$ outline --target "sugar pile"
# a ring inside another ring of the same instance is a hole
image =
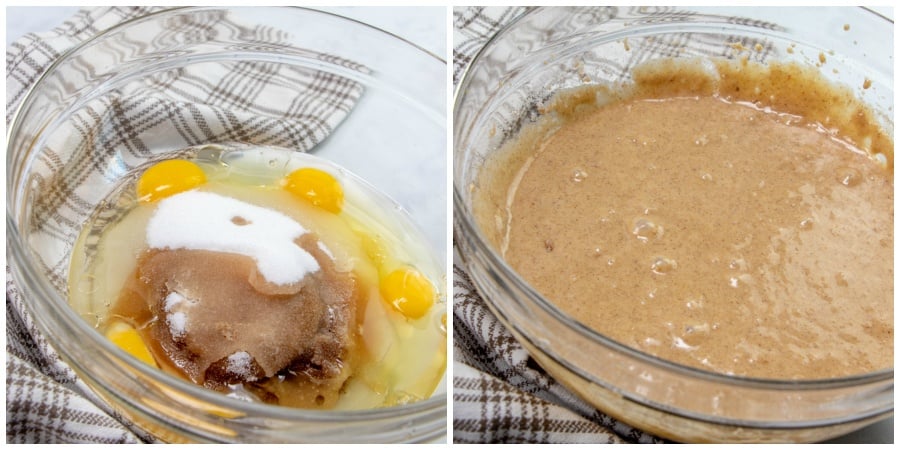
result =
[[[236,376],[241,379],[248,381],[255,381],[256,377],[254,376],[252,367],[253,357],[245,351],[239,351],[228,356],[226,369],[228,373]]]
[[[301,225],[282,213],[209,192],[197,191],[188,191],[161,200],[154,215],[149,221],[146,234],[149,247],[153,249],[172,249],[204,250],[240,254],[250,257],[256,262],[259,273],[269,282],[281,285],[299,282],[309,273],[319,271],[319,264],[311,254],[293,243],[295,239],[307,233]]]
[[[187,331],[187,326],[188,318],[185,310],[187,306],[186,298],[177,292],[173,291],[168,294],[164,301],[164,310],[166,314],[166,321],[169,326],[169,330],[174,339],[179,339],[183,337]]]

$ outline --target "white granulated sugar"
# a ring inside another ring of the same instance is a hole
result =
[[[231,374],[238,376],[249,381],[253,381],[256,378],[252,376],[251,366],[252,358],[246,351],[240,351],[228,356],[227,362],[226,371]]]
[[[187,331],[187,325],[188,319],[186,313],[181,312],[171,313],[166,315],[171,335],[175,338],[183,337]]]
[[[182,338],[187,332],[188,317],[186,309],[190,307],[192,302],[178,292],[173,291],[168,294],[164,300],[163,308],[166,313],[166,319],[169,325],[170,334],[177,339]]]
[[[173,291],[169,293],[165,299],[164,304],[164,309],[166,312],[170,312],[185,300],[185,297],[178,293]]]
[[[294,240],[307,232],[299,223],[282,213],[209,192],[197,191],[187,191],[161,200],[147,226],[147,242],[150,248],[204,250],[240,254],[253,258],[261,275],[268,281],[275,284],[287,284],[301,281],[307,274],[319,270],[319,264],[312,255],[295,244]]]

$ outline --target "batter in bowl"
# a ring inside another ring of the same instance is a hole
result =
[[[500,153],[508,171],[505,209],[488,218],[505,259],[523,278],[565,312],[591,328],[619,342],[670,361],[727,374],[777,379],[819,379],[853,375],[893,367],[893,207],[892,142],[856,104],[832,101],[849,93],[835,89],[830,103],[852,111],[842,115],[807,90],[821,88],[799,68],[734,67],[723,63],[710,73],[709,64],[683,65],[665,61],[635,72],[636,88],[622,95],[595,86],[559,93],[548,105],[540,121],[519,133]],[[770,82],[793,72],[793,82]]]

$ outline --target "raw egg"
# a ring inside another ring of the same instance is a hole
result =
[[[295,195],[322,209],[336,214],[341,212],[344,198],[342,186],[330,173],[314,168],[301,168],[290,173],[282,182],[284,188]]]
[[[390,304],[398,311],[408,318],[417,319],[425,315],[433,305],[435,300],[435,291],[428,279],[415,269],[409,268],[403,268],[392,271],[380,281],[380,291],[384,300]]]
[[[172,195],[192,189],[206,182],[206,176],[202,169],[195,163],[184,160],[166,160],[153,165],[142,174],[137,183],[137,194],[140,202],[153,202]]]

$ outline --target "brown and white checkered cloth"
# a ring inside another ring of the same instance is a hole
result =
[[[615,420],[587,404],[554,380],[535,362],[489,310],[456,255],[454,263],[453,285],[453,442],[461,443],[662,443],[660,439]],[[470,7],[453,9],[454,38],[454,84],[458,84],[465,68],[477,52],[495,32],[517,17],[528,12],[529,8]]]
[[[308,151],[324,139],[342,122],[364,91],[361,84],[318,71],[268,63],[222,62],[215,66],[205,64],[200,72],[190,69],[148,77],[140,83],[131,83],[105,104],[78,119],[82,140],[48,141],[49,148],[73,145],[81,151],[97,151],[98,139],[106,147],[124,146],[135,151],[159,145],[176,149],[204,143],[232,141],[285,147]],[[153,442],[153,438],[122,419],[92,392],[59,357],[35,327],[18,288],[11,275],[8,260],[6,289],[7,357],[6,367],[7,443],[122,443]],[[7,47],[7,125],[29,89],[53,62],[70,48],[119,23],[153,13],[160,8],[136,7],[106,7],[85,9],[49,33],[27,35]],[[257,25],[249,26],[216,10],[187,22],[169,21],[155,35],[162,42],[189,27],[195,39],[224,35],[277,44],[288,37],[287,31]],[[68,238],[79,230],[65,220],[66,211],[61,208],[50,216],[64,220],[49,220],[41,226]],[[101,175],[93,165],[80,165],[80,172],[63,175],[80,181]],[[61,271],[50,278],[64,284],[65,261],[43,262]],[[76,185],[74,195],[81,195]]]

